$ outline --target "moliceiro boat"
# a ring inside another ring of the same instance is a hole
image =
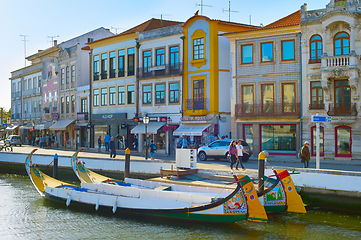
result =
[[[32,155],[37,149],[34,149],[28,156],[25,162],[25,166],[29,176],[33,184],[41,196],[48,200],[58,202],[64,202],[67,206],[80,205],[95,209],[93,211],[113,212],[114,214],[121,213],[132,215],[146,215],[189,220],[197,221],[230,223],[245,220],[263,222],[267,222],[268,220],[265,210],[258,197],[252,181],[247,175],[240,175],[234,176],[236,186],[234,189],[201,187],[176,184],[167,184],[149,181],[144,181],[136,179],[126,179],[125,183],[112,179],[108,182],[106,178],[99,182],[88,182],[82,181],[80,188],[54,179],[41,172],[31,161]],[[84,168],[85,172],[90,171]],[[88,180],[92,180],[91,176]]]

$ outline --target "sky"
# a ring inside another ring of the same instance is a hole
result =
[[[98,28],[103,27],[119,33],[146,21],[152,18],[162,18],[167,20],[180,21],[184,22],[200,9],[201,0],[63,0],[59,1],[37,0],[0,0],[0,87],[0,107],[11,108],[11,102],[11,72],[24,67],[25,63],[24,40],[20,35],[26,35],[26,56],[30,56],[39,50],[48,48],[52,46],[50,36],[60,36],[55,38],[60,43]],[[324,8],[330,0],[279,0],[275,1],[265,0],[255,0],[251,1],[241,0],[230,0],[231,11],[238,11],[231,13],[231,22],[250,24],[250,17],[252,25],[266,25],[299,10],[301,5],[307,3],[308,10]],[[228,12],[222,10],[228,10],[229,0],[203,0],[203,15],[213,19],[218,19],[228,21]],[[27,61],[26,66],[31,64]]]

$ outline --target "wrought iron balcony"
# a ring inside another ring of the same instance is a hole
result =
[[[309,107],[310,110],[315,109],[319,109],[324,110],[325,108],[325,104],[323,103],[311,103],[310,102]]]
[[[199,98],[197,99],[186,99],[187,103],[187,110],[205,110],[206,108],[206,98]]]
[[[182,64],[180,61],[179,63],[169,64],[159,66],[143,67],[139,67],[137,70],[137,75],[139,79],[145,78],[158,77],[176,75],[181,75],[182,73]]]
[[[235,116],[238,117],[276,117],[283,116],[299,117],[300,115],[300,103],[290,103],[292,104],[284,103],[271,103],[269,104],[236,104],[235,107]]]
[[[329,107],[327,114],[330,116],[357,116],[356,103],[331,103],[330,102]]]

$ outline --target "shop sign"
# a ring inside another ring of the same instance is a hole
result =
[[[88,120],[88,113],[87,112],[85,113],[77,113],[77,120],[86,120],[84,121]]]
[[[206,116],[183,116],[182,119],[182,121],[207,121]]]
[[[149,117],[149,122],[167,122],[167,117]],[[135,117],[134,116],[133,121],[137,123],[138,122],[143,123],[143,117]]]
[[[109,114],[92,114],[91,117],[92,115],[91,119],[94,120],[104,120],[127,119],[127,113],[111,113]]]

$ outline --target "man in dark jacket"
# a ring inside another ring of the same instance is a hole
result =
[[[301,150],[302,160],[303,160],[304,168],[308,168],[309,166],[310,156],[310,152],[308,146],[309,148],[309,143],[307,140],[304,144],[304,145]]]
[[[111,137],[111,139],[109,143],[110,157],[111,159],[113,155],[113,159],[114,158],[116,157],[116,153],[115,146],[114,137]]]

